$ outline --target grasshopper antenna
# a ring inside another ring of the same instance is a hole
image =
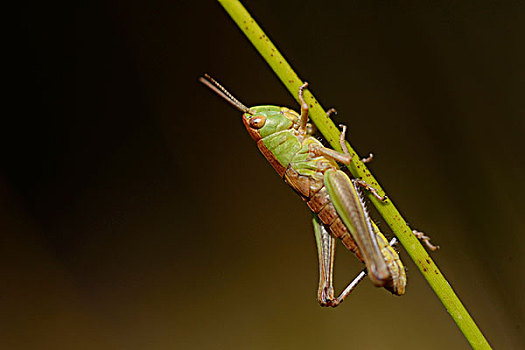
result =
[[[213,78],[207,74],[204,74],[204,77],[199,77],[199,81],[208,87],[236,108],[242,112],[250,114],[254,114],[252,111],[239,101],[227,90]]]

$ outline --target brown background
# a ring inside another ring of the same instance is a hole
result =
[[[468,345],[402,248],[409,280],[406,297],[394,297],[366,282],[337,310],[319,308],[315,299],[318,278],[315,245],[306,207],[276,176],[243,129],[239,114],[196,81],[204,71],[213,74],[247,105],[274,104],[296,107],[296,103],[216,2],[152,1],[100,1],[59,3],[48,1],[24,4],[11,31],[17,45],[6,55],[14,60],[5,70],[16,73],[7,105],[16,107],[4,127],[1,185],[0,341],[6,349],[381,349],[467,349]],[[525,11],[524,1],[415,1],[398,4],[380,1],[275,1],[271,3],[248,1],[244,2],[324,106],[338,108],[337,121],[349,125],[351,142],[360,154],[376,153],[372,170],[411,225],[425,231],[443,248],[433,257],[496,349],[516,349],[524,347],[524,173]],[[340,248],[336,264],[336,286],[338,290],[362,268],[355,258]]]

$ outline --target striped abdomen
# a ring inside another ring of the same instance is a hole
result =
[[[314,176],[300,175],[289,165],[284,174],[284,179],[307,203],[309,207],[330,230],[333,235],[341,240],[345,247],[355,253],[358,258],[363,262],[363,257],[359,249],[347,228],[340,217],[332,203],[324,183],[324,172],[330,169],[336,170],[337,168],[330,166],[323,169]]]

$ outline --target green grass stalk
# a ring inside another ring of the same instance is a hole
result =
[[[492,349],[487,341],[445,278],[411,230],[390,199],[383,202],[378,200],[372,194],[367,195],[392,230],[415,263],[461,331],[473,349]],[[279,78],[291,94],[297,99],[297,93],[299,88],[303,83],[282,55],[239,1],[233,0],[219,0],[220,3]],[[340,151],[339,138],[340,132],[310,91],[306,90],[304,96],[310,107],[310,117],[321,133],[333,148]],[[348,143],[349,150],[353,156],[353,163],[348,167],[353,176],[361,178],[377,189],[380,194],[384,194],[382,188]]]

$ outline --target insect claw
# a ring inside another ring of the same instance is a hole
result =
[[[374,154],[373,153],[369,153],[369,156],[365,158],[363,158],[360,160],[364,163],[368,163],[372,161],[374,157]]]
[[[338,113],[335,108],[331,108],[326,112],[326,116],[330,118],[330,117],[332,114],[337,115]]]
[[[420,240],[425,243],[425,244],[431,251],[435,251],[439,249],[441,247],[438,245],[434,245],[431,243],[430,242],[430,237],[425,235],[423,232],[415,230],[412,230],[413,234]]]

